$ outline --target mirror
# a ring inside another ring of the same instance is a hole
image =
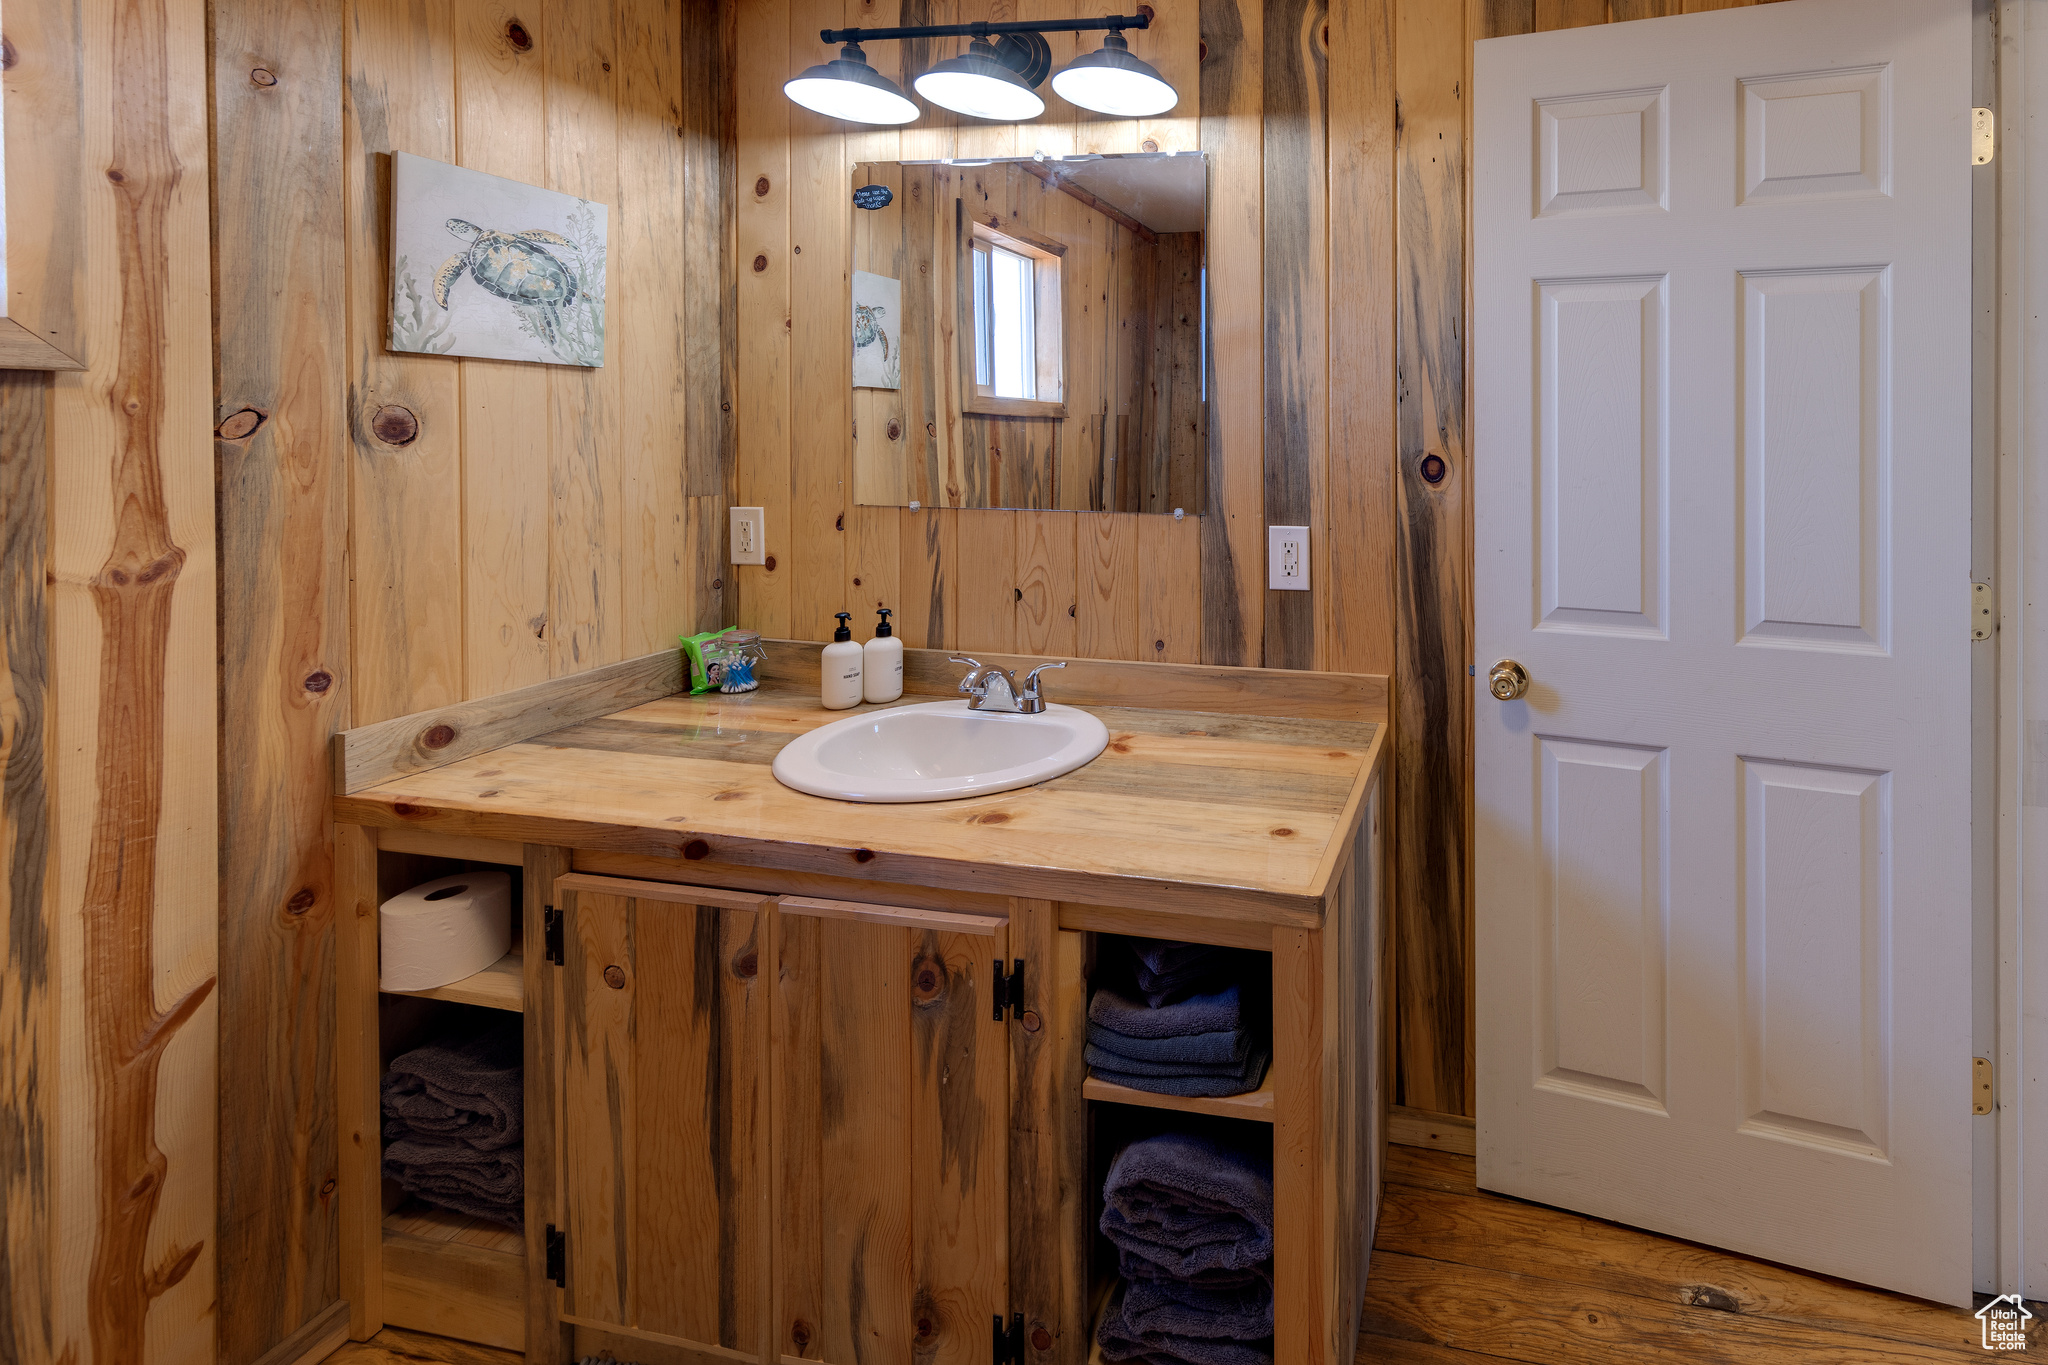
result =
[[[1205,295],[1206,162],[1200,152],[990,161],[857,164],[852,176],[852,324],[855,502],[871,505],[1200,513],[1205,507],[1207,330]]]

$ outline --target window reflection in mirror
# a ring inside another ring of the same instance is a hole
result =
[[[960,163],[865,163],[854,167],[852,219],[856,501],[864,504],[1200,513],[1204,508],[1206,451],[1205,163],[1199,153]]]

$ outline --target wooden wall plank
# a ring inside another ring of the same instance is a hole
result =
[[[1664,17],[1682,12],[1682,0],[1609,0],[1609,21],[1618,22],[1657,17]]]
[[[684,78],[682,97],[684,286],[683,290],[685,393],[684,486],[689,502],[685,531],[688,610],[676,633],[697,633],[731,623],[738,592],[729,592],[726,549],[728,494],[735,476],[734,394],[738,345],[736,246],[734,239],[736,5],[715,0],[682,0]]]
[[[531,363],[474,359],[434,363],[460,372],[460,410],[463,626],[463,696],[472,700],[544,681],[549,677],[549,559],[534,548],[546,543],[550,518],[548,385]],[[532,182],[546,157],[544,33],[533,38],[543,16],[537,8],[520,21],[502,0],[453,0],[456,145],[459,164],[485,173]],[[528,39],[523,49],[515,39],[521,30]]]
[[[522,954],[525,1002],[522,1057],[526,1070],[523,1150],[527,1220],[525,1228],[525,1358],[529,1365],[563,1365],[575,1358],[570,1349],[572,1332],[560,1323],[564,1293],[546,1274],[546,1228],[568,1225],[563,1203],[564,1062],[567,1057],[565,973],[540,952]],[[523,850],[521,917],[524,943],[544,942],[545,917],[557,879],[571,871],[571,849],[529,844]]]
[[[1471,1077],[1466,1056],[1469,916],[1466,813],[1469,802],[1471,705],[1468,582],[1464,281],[1463,89],[1468,46],[1460,7],[1403,4],[1397,13],[1394,51],[1401,117],[1397,164],[1399,255],[1399,587],[1394,774],[1400,807],[1394,822],[1399,1011],[1396,1031],[1402,1068],[1399,1103],[1440,1112],[1469,1113]],[[1446,466],[1439,484],[1426,482],[1421,464],[1433,454]]]
[[[339,1299],[333,1092],[335,887],[325,766],[330,735],[348,724],[347,441],[344,271],[342,133],[342,7],[339,0],[300,4],[245,0],[211,6],[213,250],[236,268],[219,272],[213,409],[219,514],[220,898],[220,1087],[218,1167],[219,1357],[236,1365],[260,1359]]]
[[[0,373],[0,653],[0,903],[0,943],[9,970],[0,979],[0,1053],[7,1067],[0,1094],[0,1248],[10,1270],[0,1295],[0,1358],[39,1363],[56,1359],[55,1286],[58,1085],[38,1082],[53,1075],[60,1054],[55,929],[50,898],[52,835],[49,567],[50,533],[51,376],[37,371]]]
[[[390,300],[388,236],[392,150],[452,161],[456,155],[451,0],[345,0],[346,49],[349,67],[343,107],[350,423],[350,549],[352,581],[350,700],[354,721],[367,724],[462,698],[463,594],[459,536],[448,533],[461,496],[459,394],[457,369],[441,358],[386,353]]]
[[[1203,662],[1205,592],[1209,586],[1200,573],[1203,549],[1200,524],[1194,519],[1146,516],[1139,518],[1138,563],[1139,659],[1157,662],[1192,663]]]
[[[1312,582],[1318,583],[1317,668],[1391,674],[1395,663],[1395,526],[1392,512],[1396,471],[1397,372],[1392,319],[1395,309],[1394,149],[1395,145],[1393,0],[1337,0],[1330,8],[1329,265],[1329,452],[1324,521],[1311,535]]]
[[[1016,651],[1063,658],[1077,653],[1076,534],[1080,517],[1055,510],[1019,514],[1017,521],[1016,585],[1023,595],[1017,601]]]
[[[574,1273],[564,1291],[564,1313],[605,1323],[631,1325],[638,1221],[637,1112],[644,1079],[635,1065],[634,1044],[639,975],[631,898],[582,890],[564,910],[565,960],[562,967],[565,1047],[560,1060],[565,1121],[560,1133],[564,1229],[576,1251]]]
[[[886,606],[892,611],[892,628],[900,635],[899,624],[905,612],[902,570],[903,510],[895,507],[854,506],[851,511],[853,530],[850,547],[848,609],[854,613],[858,636],[869,639],[878,620],[875,609]]]
[[[381,1161],[380,1041],[378,1020],[379,872],[375,831],[344,823],[334,828],[335,884],[336,1019],[335,1023],[338,1259],[340,1292],[350,1307],[350,1336],[359,1341],[373,1335],[383,1324]]]
[[[767,566],[733,566],[726,580],[738,588],[738,621],[767,635],[786,637],[791,633],[791,502],[791,305],[790,200],[792,105],[781,92],[791,51],[789,0],[763,0],[739,8],[736,39],[737,239],[737,307],[741,317],[736,360],[736,504],[764,507]]]
[[[1136,659],[1144,657],[1140,649],[1137,562],[1140,519],[1136,514],[1104,512],[1081,515],[1077,527],[1077,631],[1075,652],[1083,658]]]
[[[901,512],[901,551],[899,563],[904,607],[897,619],[907,648],[953,649],[959,616],[958,513],[933,507]]]
[[[1534,31],[1548,31],[1608,22],[1609,0],[1534,0]]]
[[[1264,0],[1264,100],[1262,182],[1264,312],[1264,504],[1267,524],[1326,526],[1321,507],[1326,451],[1326,127],[1327,115],[1326,0]],[[1328,589],[1311,573],[1309,592],[1269,593],[1265,608],[1264,663],[1270,667],[1314,667],[1317,595]]]
[[[607,324],[604,367],[547,366],[550,430],[549,640],[551,677],[577,672],[625,658],[621,587],[624,453],[621,441],[620,329]],[[622,0],[544,0],[542,25],[548,92],[546,104],[546,187],[610,206],[608,225],[614,250],[624,234],[617,160],[618,54],[617,14]],[[629,291],[613,286],[607,264],[606,304]]]
[[[948,514],[958,523],[957,570],[959,613],[951,644],[964,651],[982,650],[1014,653],[1016,646],[1019,591],[1016,572],[1019,517],[1010,511],[962,510]]]
[[[1210,502],[1201,521],[1200,577],[1202,587],[1201,662],[1250,666],[1261,662],[1265,636],[1263,415],[1264,374],[1262,218],[1263,9],[1251,0],[1199,0],[1200,30],[1206,47],[1199,90],[1202,148],[1211,158],[1209,239],[1211,321],[1207,490]]]

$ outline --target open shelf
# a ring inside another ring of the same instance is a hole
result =
[[[1134,1089],[1099,1079],[1091,1073],[1084,1081],[1082,1093],[1085,1099],[1158,1109],[1195,1113],[1267,1123],[1274,1122],[1273,1068],[1270,1064],[1258,1090],[1234,1096],[1215,1098],[1187,1098]]]
[[[491,965],[469,977],[448,985],[420,991],[386,991],[385,994],[415,996],[523,1013],[523,956],[520,948],[515,947]]]
[[[417,1198],[408,1198],[403,1204],[385,1215],[383,1222],[386,1232],[395,1232],[430,1241],[458,1243],[525,1257],[524,1233],[510,1227],[474,1216],[436,1207]]]
[[[525,1251],[523,1235],[496,1224],[408,1201],[383,1219],[381,1254],[384,1323],[516,1351],[525,1346]]]

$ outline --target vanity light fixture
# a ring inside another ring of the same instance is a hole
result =
[[[902,125],[916,119],[919,111],[897,84],[872,69],[857,41],[847,40],[837,59],[810,67],[784,85],[786,95],[799,105],[824,115],[862,124]]]
[[[1050,49],[1042,35],[1051,32],[1106,32],[1102,48],[1075,61],[1053,78],[1054,89],[1072,104],[1116,117],[1139,117],[1165,112],[1177,104],[1177,92],[1154,68],[1131,54],[1123,31],[1149,28],[1148,15],[820,31],[822,42],[844,45],[838,59],[809,68],[783,87],[792,100],[819,113],[857,123],[902,124],[916,118],[916,107],[899,87],[869,66],[860,46],[863,42],[943,37],[969,37],[968,51],[938,63],[913,81],[917,93],[931,103],[969,117],[1013,123],[1037,117],[1046,107],[1037,90],[1051,70]]]

